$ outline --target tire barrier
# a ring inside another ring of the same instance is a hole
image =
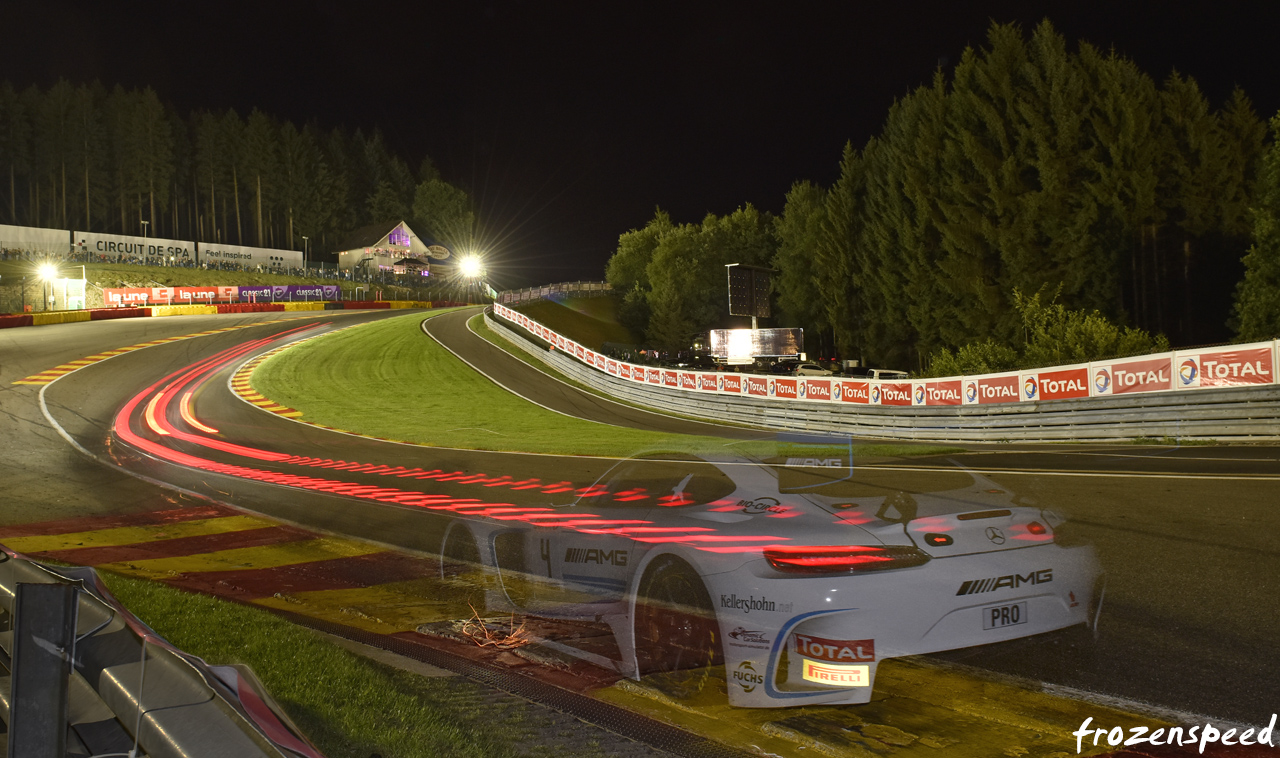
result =
[[[146,755],[152,758],[175,758],[197,755],[242,756],[246,758],[324,758],[290,721],[246,666],[213,666],[172,646],[129,612],[110,593],[95,572],[88,568],[55,568],[38,563],[0,547],[0,619],[9,631],[0,632],[0,663],[13,672],[15,655],[26,656],[24,626],[14,627],[14,612],[20,586],[59,584],[75,587],[74,646],[68,654],[73,664],[66,686],[69,701],[66,755]],[[13,678],[0,677],[0,716],[13,731],[15,718],[33,714],[26,701],[15,701]]]
[[[621,400],[660,410],[699,418],[781,430],[829,432],[896,439],[947,442],[989,442],[1108,441],[1144,438],[1232,441],[1280,441],[1280,385],[1264,384],[1163,392],[1109,394],[1072,399],[1034,400],[954,405],[915,405],[911,397],[902,405],[861,404],[832,399],[777,399],[777,378],[748,374],[717,374],[646,368],[644,381],[609,374],[609,363],[619,363],[587,351],[578,359],[578,348],[535,322],[529,322],[536,332],[486,312],[485,321],[495,333],[576,381]],[[774,397],[732,394],[697,387],[704,382],[717,383],[720,377],[775,385]],[[834,380],[798,378],[790,382],[840,384]],[[1046,368],[1032,374],[1047,375],[1054,371]],[[900,383],[925,385],[935,380]]]

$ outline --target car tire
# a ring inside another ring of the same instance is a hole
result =
[[[710,668],[724,662],[719,626],[709,594],[695,571],[684,561],[671,557],[657,559],[646,571],[639,588],[634,622],[637,663],[640,675],[661,674],[664,687],[674,690],[670,694],[692,696],[708,689],[714,680]]]

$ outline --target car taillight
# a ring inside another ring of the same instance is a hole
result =
[[[1033,535],[1043,535],[1047,533],[1046,527],[1042,524],[1036,521],[1030,521],[1027,526],[1027,531]]]
[[[763,554],[772,567],[780,572],[808,574],[850,573],[907,568],[922,565],[930,560],[929,556],[917,548],[906,546],[794,546],[767,548]]]

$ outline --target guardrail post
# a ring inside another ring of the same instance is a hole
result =
[[[26,758],[65,758],[68,724],[68,690],[73,658],[79,589],[74,585],[61,583],[45,584],[17,583],[15,600],[15,629],[13,647],[8,755]]]

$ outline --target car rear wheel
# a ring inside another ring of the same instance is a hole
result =
[[[710,598],[701,580],[689,565],[676,558],[661,558],[648,569],[641,583],[637,604],[635,624],[637,662],[641,675],[662,674],[663,683],[679,691],[670,694],[693,695],[707,688],[711,682],[711,667],[724,662],[719,627]]]

